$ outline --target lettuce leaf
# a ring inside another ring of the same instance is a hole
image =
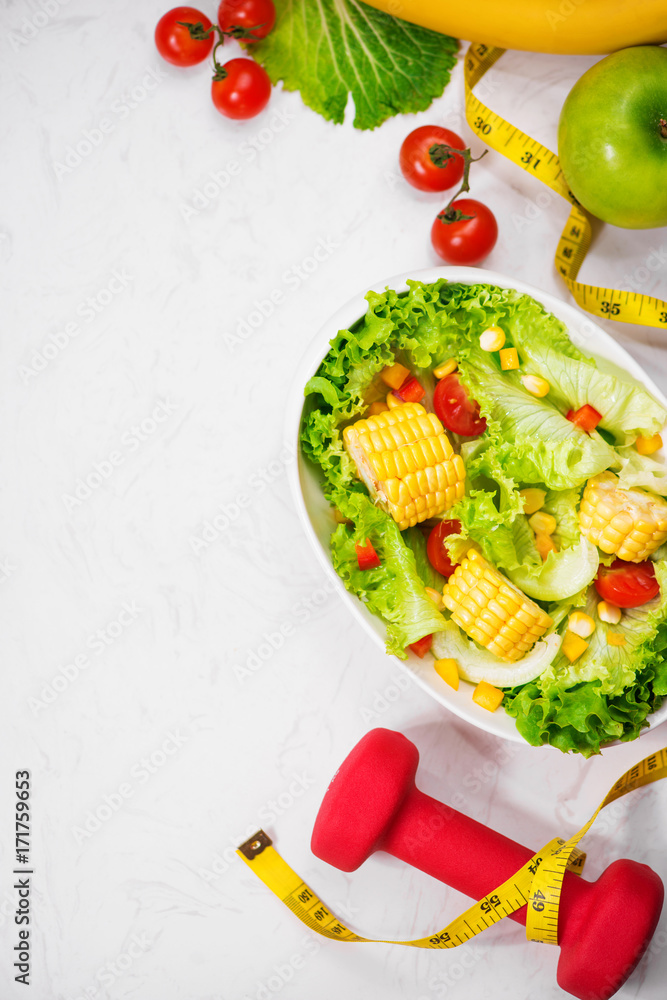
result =
[[[654,564],[656,574],[661,590],[655,599],[637,608],[626,609],[618,625],[609,625],[597,619],[596,609],[599,596],[593,587],[589,588],[584,609],[596,622],[597,626],[593,634],[587,640],[589,645],[584,654],[571,664],[563,654],[559,654],[540,680],[540,687],[547,692],[551,687],[570,688],[583,681],[599,680],[599,693],[614,695],[633,683],[634,676],[644,657],[643,650],[645,643],[653,639],[661,622],[667,619],[667,562],[661,561]],[[625,644],[621,646],[609,646],[607,638],[609,631],[623,636]]]
[[[512,337],[522,359],[522,368],[527,372],[541,375],[550,382],[550,398],[563,408],[577,409],[587,403],[603,414],[599,426],[611,433],[618,444],[630,444],[639,435],[651,436],[660,432],[667,421],[667,411],[645,388],[626,375],[623,379],[610,371],[601,371],[592,359],[584,357],[573,345],[565,346],[562,337],[554,336],[554,331],[543,325],[536,327],[520,322],[512,323]]]
[[[597,574],[599,563],[598,549],[586,539],[582,537],[577,545],[562,549],[556,553],[551,552],[544,563],[523,565],[508,571],[507,574],[512,582],[531,598],[545,602],[560,601],[572,597],[590,584]]]
[[[405,647],[419,639],[443,628],[446,621],[425,592],[413,549],[404,543],[397,525],[390,516],[375,506],[368,497],[358,492],[340,499],[339,508],[344,516],[354,521],[354,529],[342,523],[334,531],[331,541],[332,562],[347,589],[356,594],[369,610],[383,618],[387,625],[387,652],[406,659]],[[382,563],[377,569],[359,570],[354,542],[365,543],[366,539],[370,539]]]
[[[640,455],[634,448],[622,447],[617,449],[623,463],[619,475],[619,488],[623,489],[635,487],[648,488],[651,492],[667,497],[667,471],[663,464],[648,456]]]
[[[573,425],[553,403],[528,393],[518,381],[499,371],[480,371],[478,365],[466,363],[459,365],[471,394],[480,404],[481,412],[488,420],[489,447],[493,448],[495,457],[507,474],[517,482],[530,483],[545,483],[553,489],[563,490],[583,485],[593,475],[619,464],[618,458],[613,448],[594,432],[589,436]]]
[[[585,653],[572,665],[560,652],[537,680],[509,693],[505,700],[505,709],[516,719],[518,731],[533,745],[548,743],[565,751],[575,750],[587,756],[600,752],[601,744],[615,740],[627,741],[635,738],[648,723],[647,716],[657,708],[667,693],[667,562],[661,561],[654,565],[662,592],[655,600],[641,607],[626,610],[619,625],[609,626],[599,621]],[[606,633],[610,630],[622,634],[626,640],[624,646],[608,646]],[[586,611],[594,616],[597,595],[591,587],[586,599]],[[567,626],[563,616],[561,631]]]
[[[508,477],[497,460],[493,449],[485,449],[479,443],[474,447],[468,447],[466,466],[471,486],[469,495],[459,501],[448,515],[461,521],[463,539],[472,538],[489,561],[505,572],[512,582],[532,598],[543,601],[561,600],[579,592],[595,578],[599,563],[597,548],[581,536],[578,519],[579,489],[547,492],[543,509],[556,518],[558,529],[554,536],[559,551],[548,555],[544,563],[535,546],[534,533],[522,511],[523,506],[513,480]],[[446,545],[453,561],[458,561],[464,547],[459,536],[449,536]]]
[[[582,491],[578,489],[559,491],[548,490],[542,509],[546,512],[552,514],[558,524],[553,537],[559,549],[573,546],[579,542],[581,535],[579,523],[579,505]]]
[[[373,129],[394,114],[426,110],[443,91],[456,60],[458,40],[398,19],[353,0],[275,0],[277,18],[274,28],[265,39],[247,46],[247,53],[264,65],[274,85],[281,79],[285,90],[300,90],[304,103],[327,119],[339,123],[343,122],[349,95],[353,97],[355,109],[354,126],[361,129]]]
[[[577,752],[587,757],[600,753],[603,744],[617,740],[624,742],[634,740],[648,724],[647,717],[659,707],[667,693],[667,627],[662,625],[652,645],[653,657],[637,673],[633,684],[616,695],[609,697],[600,693],[600,681],[582,683],[569,689],[553,688],[544,694],[535,681],[505,696],[504,706],[507,713],[515,718],[518,731],[531,745],[538,746],[549,744],[565,752]]]
[[[434,569],[428,558],[426,537],[418,527],[413,527],[405,530],[402,534],[403,539],[412,549],[415,559],[416,570],[423,584],[435,590],[442,591],[446,581],[444,577]]]

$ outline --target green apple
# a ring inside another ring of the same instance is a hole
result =
[[[616,52],[603,59],[586,72],[575,85],[567,97],[560,116],[558,142],[561,168],[571,191],[584,208],[603,221],[625,228],[638,229],[667,226],[667,49],[656,46],[638,46]]]

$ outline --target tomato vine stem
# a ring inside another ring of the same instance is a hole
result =
[[[177,22],[181,25],[187,27],[191,38],[195,40],[206,40],[213,34],[218,36],[212,51],[214,70],[213,81],[223,81],[228,75],[224,67],[218,62],[216,54],[219,48],[224,44],[225,38],[231,37],[239,40],[256,41],[257,37],[252,33],[263,26],[263,24],[254,25],[250,28],[246,28],[239,25],[232,25],[228,30],[221,29],[217,24],[213,24],[207,30],[201,22]]]
[[[460,187],[452,197],[444,209],[436,217],[445,224],[474,218],[474,216],[465,215],[461,210],[453,207],[454,200],[461,194],[470,190],[469,177],[471,163],[481,160],[489,150],[484,150],[479,157],[472,157],[470,148],[461,149],[443,144],[435,144],[429,148],[429,155],[432,161],[436,166],[443,167],[455,155],[460,156],[464,162],[464,170]]]

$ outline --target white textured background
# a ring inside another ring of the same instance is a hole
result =
[[[666,741],[667,729],[590,762],[499,742],[452,717],[412,684],[398,693],[395,669],[323,587],[325,580],[300,530],[286,486],[283,415],[294,366],[321,323],[345,300],[382,277],[436,263],[429,241],[430,223],[444,200],[410,190],[397,173],[397,149],[410,128],[434,120],[462,130],[460,66],[444,97],[425,115],[394,119],[372,134],[328,124],[279,89],[261,118],[233,125],[210,104],[208,67],[180,71],[161,62],[153,46],[153,28],[167,3],[89,0],[4,0],[1,12],[0,258],[2,262],[1,467],[2,768],[0,774],[0,995],[4,998],[176,1000],[363,998],[435,1000],[439,997],[556,1000],[556,950],[527,945],[515,924],[505,923],[456,954],[316,941],[234,856],[232,848],[261,823],[274,835],[284,856],[361,933],[407,937],[440,928],[466,900],[383,855],[348,877],[313,859],[307,844],[322,792],[347,750],[374,723],[404,730],[423,750],[422,787],[439,798],[462,790],[467,812],[533,847],[581,825],[620,771]],[[567,206],[522,172],[492,152],[474,168],[472,193],[494,209],[502,234],[487,266],[565,296],[551,261]],[[558,110],[569,87],[593,60],[512,53],[488,75],[492,107],[555,149]],[[656,785],[600,820],[587,839],[590,878],[624,853],[666,874],[666,789]],[[33,772],[33,974],[30,988],[13,983],[13,773],[22,767]],[[581,277],[667,296],[667,269],[652,252],[666,249],[665,231],[633,233],[603,229]],[[655,949],[619,995],[650,1000],[665,996],[667,926],[663,920]],[[667,389],[661,331],[606,324]],[[279,304],[254,327],[242,325],[272,295]],[[78,482],[97,471],[96,487],[72,501]],[[319,244],[322,259],[309,275],[300,268]],[[264,643],[282,629],[290,634],[274,652]]]

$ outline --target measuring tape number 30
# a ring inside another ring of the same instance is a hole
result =
[[[472,91],[475,86],[504,53],[504,49],[472,42],[465,57],[464,68],[466,118],[469,125],[485,144],[503,155],[534,176],[571,203],[570,215],[560,237],[555,257],[556,266],[579,306],[588,312],[603,318],[649,326],[667,327],[667,303],[655,297],[638,293],[588,285],[576,280],[581,266],[590,246],[592,235],[591,216],[578,202],[570,190],[563,175],[557,155],[490,110]]]
[[[434,949],[456,948],[522,907],[527,906],[526,934],[528,939],[558,945],[558,915],[562,885],[566,870],[581,874],[586,856],[577,846],[603,808],[635,789],[667,777],[667,747],[647,757],[629,770],[617,781],[585,825],[567,840],[554,838],[532,857],[513,876],[436,933],[415,940],[401,941],[363,937],[348,928],[308,884],[283,860],[264,831],[259,831],[240,846],[237,853],[263,883],[310,929],[325,937],[349,943],[382,943]]]

